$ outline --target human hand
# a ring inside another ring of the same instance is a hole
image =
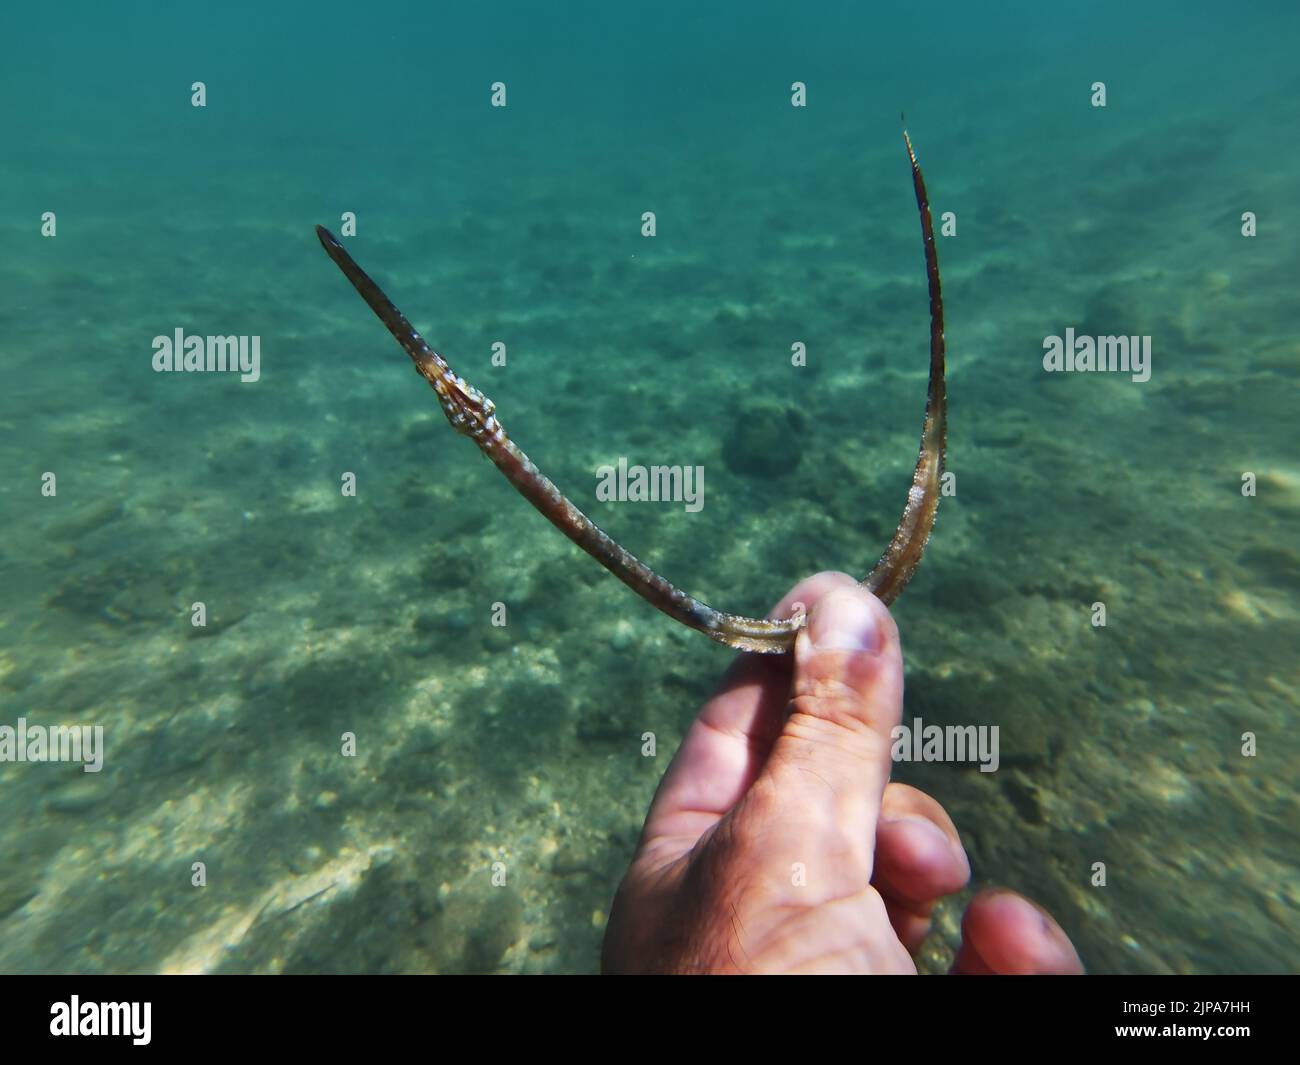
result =
[[[601,963],[605,972],[840,972],[915,973],[912,955],[926,935],[934,901],[965,886],[971,871],[955,827],[938,801],[908,785],[889,783],[891,730],[902,717],[903,663],[897,628],[884,605],[844,573],[821,573],[799,584],[778,605],[772,616],[788,616],[796,602],[812,605],[792,656],[740,655],[688,732],[652,803],[635,857],[613,903]],[[963,919],[963,942],[952,971],[964,973],[1079,973],[1083,968],[1067,937],[1045,912],[1012,891],[989,890],[973,899]]]

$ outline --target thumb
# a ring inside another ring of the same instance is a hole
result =
[[[782,827],[801,837],[804,848],[814,840],[833,845],[869,876],[882,795],[890,773],[891,730],[902,717],[903,665],[897,627],[883,603],[859,585],[832,590],[815,603],[794,647],[794,676],[787,720],[755,787],[773,797],[782,812]]]

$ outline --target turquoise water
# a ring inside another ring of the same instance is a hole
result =
[[[660,773],[732,654],[655,612],[557,534],[446,423],[404,356],[320,250],[312,226],[357,218],[349,249],[456,369],[492,396],[514,440],[612,535],[670,579],[717,607],[760,615],[798,579],[823,568],[866,573],[887,541],[906,493],[924,401],[927,316],[920,239],[897,115],[905,109],[937,213],[954,212],[957,233],[940,238],[949,352],[949,467],[957,476],[920,573],[895,608],[908,663],[906,720],[1000,727],[1000,770],[931,763],[899,768],[948,807],[971,854],[975,887],[1007,883],[1052,909],[1094,972],[1296,971],[1300,936],[1297,674],[1300,599],[1296,303],[1300,96],[1293,4],[1076,4],[744,6],[702,14],[689,5],[496,6],[479,18],[404,5],[226,5],[196,14],[134,4],[126,15],[90,4],[7,13],[0,42],[1,509],[0,724],[103,726],[103,767],[0,762],[0,970],[29,972],[586,971],[596,968],[606,912]],[[1043,339],[1065,332],[1151,336],[1151,377],[1043,372]],[[597,468],[618,462],[704,466],[706,505],[596,502]],[[261,377],[153,372],[155,336],[257,335]],[[942,907],[921,967],[942,970],[956,941],[962,897]],[[640,756],[645,730],[660,737],[657,758]],[[791,107],[791,83],[807,83],[807,107]]]

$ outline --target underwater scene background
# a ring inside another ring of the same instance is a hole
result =
[[[0,724],[103,726],[103,766],[0,761],[0,970],[15,972],[584,972],[596,969],[606,913],[660,774],[733,653],[659,615],[558,534],[446,424],[435,398],[320,249],[312,226],[357,218],[349,249],[455,369],[491,396],[513,439],[610,534],[683,589],[720,608],[760,616],[798,579],[825,568],[865,575],[887,542],[906,494],[924,402],[928,324],[921,242],[898,117],[905,110],[937,215],[954,214],[956,234],[939,237],[949,357],[948,467],[956,476],[919,575],[894,608],[908,665],[904,722],[999,726],[1000,764],[903,763],[896,774],[944,802],[963,835],[978,887],[1000,882],[1053,912],[1093,973],[1296,971],[1300,941],[1298,688],[1300,475],[1296,433],[1300,17],[1292,3],[1079,3],[491,5],[478,14],[427,4],[30,6],[6,12],[0,37],[0,360]],[[704,467],[706,504],[598,502],[597,470],[620,461]],[[1043,342],[1065,333],[1151,336],[1151,375],[1044,372]],[[259,336],[260,375],[154,372],[152,342],[175,333]],[[942,905],[919,967],[946,969],[965,895]]]

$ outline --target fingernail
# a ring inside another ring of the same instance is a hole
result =
[[[916,832],[930,841],[930,845],[935,848],[946,848],[963,864],[969,876],[969,859],[962,845],[950,837],[935,823],[919,815],[907,814],[898,816],[882,816],[882,823],[893,825],[907,826],[907,830]]]
[[[995,886],[985,891],[986,897],[1013,900],[1018,905],[1027,904],[1035,913],[1039,921],[1042,932],[1073,949],[1068,937],[1052,915],[1044,906],[1012,889],[1000,886]]]
[[[843,650],[876,652],[880,649],[881,636],[872,604],[865,598],[865,593],[837,589],[829,593],[815,605],[810,615],[808,629],[811,641],[815,650]]]
[[[906,831],[913,832],[928,840],[931,846],[951,849],[951,839],[936,825],[927,819],[917,815],[899,815],[901,816],[882,817],[882,823],[891,825],[904,827]]]

